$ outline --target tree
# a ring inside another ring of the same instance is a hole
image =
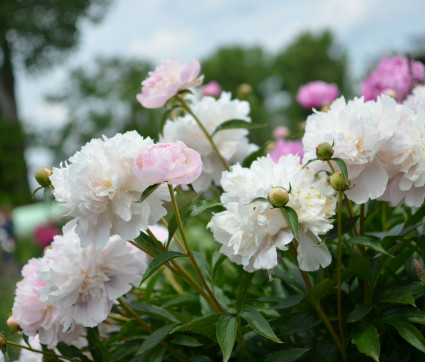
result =
[[[78,22],[82,17],[95,21],[100,20],[105,12],[110,0],[2,0],[0,4],[0,145],[1,151],[0,164],[0,203],[21,204],[29,201],[30,194],[28,185],[26,165],[24,157],[25,141],[20,122],[15,90],[15,80],[16,69],[22,67],[30,72],[45,69],[61,59],[75,46],[79,38]]]

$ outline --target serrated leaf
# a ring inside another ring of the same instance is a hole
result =
[[[298,221],[298,217],[296,212],[293,208],[286,206],[280,209],[283,210],[286,214],[286,218],[287,220],[293,235],[296,240],[299,240]]]
[[[166,251],[160,254],[159,254],[153,258],[149,264],[145,273],[143,277],[142,283],[159,268],[166,263],[175,258],[181,257],[185,257],[186,255],[182,253],[174,251]]]
[[[342,159],[338,158],[332,158],[331,160],[335,161],[338,165],[342,173],[346,184],[349,185],[349,181],[347,169],[345,162]]]
[[[352,338],[352,343],[355,344],[360,352],[370,357],[376,361],[379,362],[380,350],[379,334],[375,326],[368,324],[357,328],[353,331]]]
[[[327,278],[325,278],[318,283],[313,286],[310,290],[310,293],[317,301],[318,302],[325,297],[334,283],[331,279]]]
[[[249,168],[254,161],[258,158],[264,155],[269,146],[270,146],[271,142],[267,142],[261,147],[257,150],[253,152],[245,158],[242,164],[242,167],[247,168]]]
[[[388,321],[387,323],[391,325],[396,328],[401,337],[404,339],[410,344],[425,354],[425,340],[422,334],[417,328],[410,324],[405,322],[399,321]]]
[[[262,128],[266,126],[266,124],[260,123],[256,123],[244,121],[244,120],[235,119],[233,120],[229,120],[223,123],[216,127],[211,136],[213,136],[218,132],[223,130],[234,129],[241,129],[239,128],[247,129],[252,130],[250,129],[255,129]]]
[[[389,256],[393,256],[385,250],[380,243],[380,241],[376,239],[370,237],[364,236],[354,236],[348,241],[351,243],[364,246],[372,249],[382,254],[388,255]]]
[[[155,331],[145,339],[140,348],[135,355],[139,355],[155,347],[163,341],[168,335],[171,330],[176,325],[172,324],[169,324],[171,325],[167,325],[160,328]]]
[[[347,317],[347,322],[350,323],[356,322],[360,320],[366,316],[373,308],[373,305],[357,304],[353,310],[351,311]]]
[[[152,194],[161,184],[161,183],[159,184],[154,184],[147,187],[143,192],[140,198],[136,203],[140,203],[142,202]]]
[[[414,296],[410,293],[406,291],[402,290],[393,289],[385,293],[385,294],[382,299],[379,300],[380,304],[385,302],[390,303],[409,304],[415,307],[416,307],[415,300]]]
[[[217,340],[220,346],[223,356],[223,362],[227,362],[229,359],[232,352],[236,337],[237,325],[236,318],[224,315],[221,315],[217,322],[216,333]]]
[[[303,356],[303,355],[311,349],[307,348],[292,348],[290,349],[289,349],[273,353],[268,355],[264,362],[292,362],[297,360]]]
[[[277,343],[283,343],[275,334],[267,320],[255,309],[249,306],[245,306],[240,313],[239,316],[243,318],[251,327],[254,330],[261,335]]]

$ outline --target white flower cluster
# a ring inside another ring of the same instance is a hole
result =
[[[425,117],[423,109],[416,112],[412,111],[408,106],[399,104],[391,97],[383,95],[376,101],[364,102],[363,98],[357,98],[347,103],[343,97],[335,101],[328,112],[317,112],[308,117],[303,141],[304,151],[304,162],[315,158],[315,147],[322,142],[327,142],[334,145],[334,157],[340,158],[346,163],[352,187],[346,191],[347,196],[356,203],[364,203],[370,199],[380,199],[386,201],[390,201],[393,206],[404,203],[409,206],[419,206],[423,203],[425,196]],[[318,161],[310,165],[314,170],[323,167]]]
[[[25,334],[30,335],[38,333],[41,344],[55,345],[60,341],[70,344],[79,337],[83,327],[93,327],[105,320],[112,307],[113,302],[131,289],[131,284],[139,284],[147,266],[147,255],[132,246],[118,236],[113,236],[103,248],[98,250],[93,247],[82,248],[80,239],[75,231],[76,227],[76,219],[65,225],[63,235],[55,237],[53,242],[42,258],[32,259],[23,269],[22,273],[24,278],[17,284],[16,295],[13,308],[13,315]]]
[[[127,240],[135,238],[140,234],[141,229],[146,229],[150,224],[154,224],[167,213],[161,202],[170,199],[167,187],[163,185],[158,188],[142,203],[136,202],[149,184],[138,179],[134,174],[134,161],[140,151],[153,145],[153,141],[149,138],[145,139],[133,130],[124,134],[118,134],[111,138],[94,139],[82,147],[81,151],[72,156],[64,167],[53,169],[53,173],[50,179],[54,188],[54,195],[59,204],[65,208],[67,215],[78,219],[76,230],[82,240],[84,246],[93,243],[100,249],[107,241],[111,235],[117,234]]]
[[[201,154],[203,166],[203,171],[201,176],[192,184],[196,191],[204,191],[208,189],[212,181],[219,186],[221,175],[224,170],[224,168],[208,140],[196,122],[191,115],[187,114],[174,120],[169,120],[165,123],[162,136],[160,138],[161,142],[174,142],[178,140],[184,142],[187,146],[196,150]],[[190,106],[194,114],[199,118],[203,125],[210,134],[220,125],[225,122],[230,120],[237,119],[252,122],[249,116],[250,108],[249,103],[245,101],[235,100],[231,100],[231,94],[227,92],[223,92],[220,98],[216,99],[212,97],[204,97],[199,100],[193,96],[193,102]],[[247,137],[248,133],[247,129],[229,129],[220,131],[213,136],[213,139],[223,157],[228,164],[236,162],[242,162],[244,158],[257,149],[256,145],[250,144]]]
[[[298,213],[299,226],[298,261],[301,269],[307,271],[317,270],[320,266],[325,267],[331,263],[331,256],[325,243],[318,245],[319,239],[318,235],[328,232],[332,227],[332,217],[335,213],[336,200],[334,196],[335,192],[327,182],[325,176],[315,176],[313,172],[301,166],[299,156],[287,155],[281,157],[276,164],[269,156],[261,158],[253,162],[250,168],[243,168],[238,164],[231,167],[231,172],[224,172],[221,181],[224,192],[220,198],[226,210],[213,216],[208,226],[212,231],[216,240],[222,244],[221,252],[234,262],[242,265],[246,271],[251,272],[261,269],[271,269],[277,265],[277,254],[276,249],[286,250],[287,246],[293,239],[293,235],[280,209],[272,207],[268,201],[251,201],[259,197],[265,198],[273,187],[281,186],[287,189],[292,188],[287,206],[291,207]]]

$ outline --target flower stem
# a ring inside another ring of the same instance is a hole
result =
[[[335,173],[336,172],[334,167],[332,165],[330,161],[328,160],[326,161],[330,168],[333,173]]]
[[[152,334],[154,331],[146,322],[141,319],[133,309],[126,303],[122,297],[121,297],[117,299],[124,309],[141,325],[148,333]]]
[[[196,261],[195,257],[191,248],[187,240],[180,214],[176,199],[174,193],[173,187],[170,185],[168,185],[169,190],[173,206],[175,213],[177,223],[185,246],[188,254],[188,256],[191,261],[196,273],[201,281],[209,297],[206,301],[212,302],[211,306],[217,311],[221,313],[225,313],[213,294],[210,289],[204,278]]]
[[[215,152],[219,158],[224,167],[228,172],[229,168],[229,167],[227,163],[219,151],[212,137],[207,130],[203,125],[199,119],[193,112],[183,98],[179,97],[179,100],[181,104],[183,109],[184,109],[192,116],[199,126],[210,143]]]
[[[70,361],[77,361],[77,359],[61,355],[57,355],[57,354],[39,350],[37,350],[27,346],[7,340],[7,345],[9,345],[23,349],[29,350],[29,351],[45,355],[51,357],[64,359]]]
[[[341,293],[341,275],[342,253],[342,191],[338,191],[338,199],[337,220],[338,236],[337,259],[337,296],[338,316],[338,320],[340,337],[342,345],[345,346],[345,340],[343,331],[342,316]]]

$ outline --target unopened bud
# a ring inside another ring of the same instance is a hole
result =
[[[283,126],[278,126],[280,127],[276,127],[273,132],[273,137],[276,139],[283,139],[289,136],[290,134],[290,132],[288,128]]]
[[[289,199],[289,195],[287,190],[283,187],[278,186],[271,189],[268,194],[268,199],[272,206],[277,207],[282,207],[286,205],[288,203]]]
[[[326,142],[321,142],[316,148],[316,157],[323,161],[327,161],[328,160],[333,156],[334,152],[333,148],[330,144]]]
[[[0,334],[0,350],[4,349],[5,348],[7,344],[7,340],[5,336],[2,334]]]
[[[425,280],[425,272],[422,265],[421,264],[419,260],[415,259],[413,261],[413,266],[415,270],[415,271],[419,278],[423,281]]]
[[[332,187],[337,191],[344,191],[348,189],[351,183],[349,179],[348,182],[349,180],[348,184],[346,183],[343,175],[342,172],[336,172],[330,176],[329,181]]]
[[[50,178],[53,172],[52,173],[52,169],[48,168],[41,168],[35,172],[34,175],[34,176],[36,180],[42,187],[46,187],[51,185]]]
[[[217,98],[220,97],[222,90],[219,84],[215,81],[211,81],[203,87],[202,91],[202,95],[205,96],[209,96]]]
[[[240,85],[237,90],[237,98],[242,99],[246,99],[251,95],[253,91],[252,86],[246,83],[244,83]]]
[[[21,328],[18,322],[14,319],[13,315],[12,315],[8,318],[7,323],[7,325],[12,331],[17,332],[21,330]]]

